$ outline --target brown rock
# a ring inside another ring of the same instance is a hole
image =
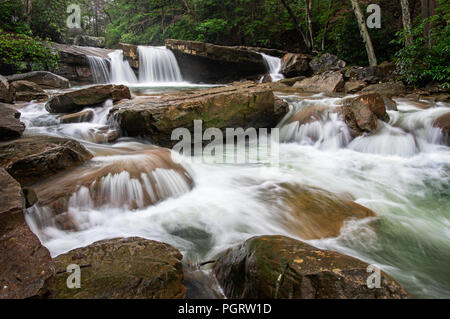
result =
[[[444,142],[446,144],[450,147],[450,112],[442,115],[436,119],[433,123],[434,126],[440,128],[443,136]]]
[[[20,80],[21,81],[15,81],[10,84],[14,88],[15,96],[15,101],[24,101],[28,102],[33,100],[42,101],[46,100],[48,97],[42,88],[36,84],[32,82]]]
[[[324,54],[315,58],[309,63],[313,73],[320,73],[330,71],[338,71],[346,67],[346,62],[342,60],[340,60],[337,56],[327,53]]]
[[[248,299],[402,299],[410,297],[406,291],[395,281],[382,271],[381,288],[370,289],[366,283],[370,274],[366,271],[369,265],[357,259],[335,252],[321,250],[299,241],[281,236],[263,236],[249,239],[244,243],[228,250],[220,256],[214,267],[215,274],[227,297],[235,299],[243,298]]]
[[[62,89],[69,88],[70,84],[68,80],[61,76],[45,71],[35,71],[27,73],[10,75],[6,77],[10,83],[18,81],[23,81],[32,82],[42,88],[47,89]]]
[[[45,295],[47,291],[47,282],[55,273],[55,267],[47,249],[41,245],[40,241],[36,236],[28,227],[24,218],[24,209],[25,201],[21,189],[20,184],[13,179],[4,169],[0,169],[0,183],[3,189],[0,195],[0,299],[21,298],[27,298]]]
[[[139,58],[138,47],[135,45],[127,44],[123,43],[119,43],[119,49],[123,50],[123,55],[128,61],[130,66],[135,69],[139,69]]]
[[[343,76],[340,72],[325,72],[295,83],[293,87],[300,90],[304,92],[308,92],[317,93],[326,92],[330,93],[341,92],[343,91],[345,82]]]
[[[404,95],[406,93],[406,89],[403,83],[401,82],[388,82],[386,83],[374,84],[367,87],[362,90],[363,93],[377,93],[384,96],[389,97],[396,97]]]
[[[79,248],[54,258],[58,271],[55,280],[51,285],[49,298],[56,299],[180,299],[185,297],[185,288],[183,284],[182,255],[178,250],[166,244],[139,238],[128,238],[124,239],[115,239],[100,241],[83,248]],[[68,289],[66,283],[69,274],[65,272],[67,265],[76,264],[81,267],[81,289]]]
[[[25,129],[25,125],[19,120],[21,113],[14,108],[11,105],[0,103],[0,141],[5,141],[15,139],[20,137]]]
[[[350,94],[356,93],[360,91],[364,88],[366,87],[366,83],[363,81],[349,81],[351,82],[346,82],[344,88],[345,93]]]
[[[109,84],[107,85],[98,85],[74,91],[53,97],[45,106],[46,110],[51,113],[68,113],[77,112],[89,106],[97,106],[109,99],[116,101],[124,99],[130,99],[131,95],[129,88],[123,85],[117,85]]]
[[[309,65],[311,58],[312,57],[302,54],[287,53],[289,54],[284,55],[282,59],[282,64],[281,73],[287,77],[291,77],[304,76],[310,75],[312,71]]]
[[[81,144],[73,140],[48,136],[38,136],[23,137],[13,141],[0,143],[0,167],[4,168],[17,180],[22,184],[28,185],[60,172],[82,164],[92,158],[92,154],[87,151]]]
[[[73,123],[88,122],[92,120],[94,116],[94,114],[93,110],[86,110],[81,112],[65,115],[58,117],[61,123]]]
[[[307,77],[304,76],[298,76],[300,77],[289,78],[283,79],[278,82],[292,87],[296,82],[303,80]]]
[[[12,103],[13,99],[13,90],[11,89],[9,84],[6,78],[1,75],[0,76],[0,102],[11,103]]]

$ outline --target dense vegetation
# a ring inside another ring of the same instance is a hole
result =
[[[269,47],[300,52],[329,52],[337,55],[351,64],[368,65],[368,58],[350,0],[91,0],[0,0],[0,26],[2,30],[2,42],[9,48],[13,46],[11,33],[50,39],[59,42],[64,42],[80,33],[95,36],[106,36],[107,47],[114,47],[120,42],[149,45],[162,45],[167,38],[204,41],[227,45],[239,45]],[[413,42],[405,46],[405,35],[400,1],[384,0],[358,0],[363,13],[367,18],[366,8],[369,3],[380,4],[382,24],[381,29],[368,29],[378,63],[395,60],[406,82],[419,84],[432,80],[449,84],[449,8],[448,1],[440,0],[439,9],[430,16],[423,16],[424,2],[435,2],[439,0],[409,0],[409,11],[411,15]],[[80,4],[82,14],[81,29],[68,29],[66,24],[68,4]],[[51,57],[45,54],[45,49],[38,48],[40,41],[30,37],[29,41],[39,54],[44,54],[51,65]],[[21,55],[5,53],[9,58],[1,62],[16,65]],[[29,59],[35,59],[24,54]]]

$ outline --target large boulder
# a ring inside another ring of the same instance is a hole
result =
[[[77,35],[74,39],[74,40],[73,44],[79,46],[96,47],[100,48],[104,48],[105,46],[105,38],[103,37],[96,37],[84,35]]]
[[[406,89],[405,85],[401,82],[389,82],[385,83],[382,83],[370,85],[362,90],[361,92],[366,93],[377,93],[384,96],[389,97],[396,97],[400,96],[405,95],[406,91]]]
[[[378,128],[378,119],[389,123],[389,116],[386,111],[385,100],[379,93],[366,93],[354,98],[346,99],[343,106],[337,110],[347,124],[354,137],[359,136],[365,133],[372,133]]]
[[[21,298],[28,298],[42,296],[47,292],[47,285],[48,281],[55,273],[55,267],[53,263],[48,250],[42,246],[39,240],[33,232],[28,228],[24,216],[25,202],[20,184],[11,177],[5,170],[0,168],[0,183],[3,187],[0,196],[0,299]]]
[[[15,93],[14,95],[16,101],[23,101],[28,102],[33,100],[42,101],[47,100],[48,96],[40,86],[32,82],[20,80],[21,81],[15,81],[11,83]]]
[[[129,136],[149,136],[155,144],[166,147],[171,147],[179,142],[170,140],[173,130],[180,127],[189,129],[193,133],[194,125],[194,120],[202,120],[203,129],[214,127],[225,130],[227,128],[274,128],[278,122],[288,111],[288,105],[284,103],[276,103],[276,99],[270,84],[258,84],[246,82],[226,87],[215,88],[207,90],[180,93],[174,95],[169,94],[155,97],[148,97],[137,100],[125,101],[116,105],[110,113],[124,133]]]
[[[336,56],[328,53],[326,53],[322,55],[315,58],[311,60],[310,65],[310,67],[314,73],[320,73],[328,71],[338,71],[346,67],[346,65],[347,65],[345,61],[341,60]]]
[[[360,91],[368,85],[363,81],[348,81],[350,82],[346,82],[344,88],[344,92],[347,94],[352,94],[356,93]]]
[[[318,93],[325,92],[329,93],[342,92],[345,84],[343,75],[339,72],[335,71],[331,71],[318,74],[310,78],[307,78],[295,83],[293,87],[301,91],[306,92]]]
[[[450,112],[444,114],[439,117],[433,122],[433,126],[440,128],[443,136],[443,142],[450,146]]]
[[[196,83],[225,83],[246,78],[250,78],[262,74],[266,73],[266,67],[262,55],[256,52],[241,49],[234,47],[216,45],[202,42],[166,39],[166,47],[172,51],[177,59],[184,80]]]
[[[221,255],[215,264],[214,271],[226,297],[236,299],[242,298],[247,299],[400,299],[409,298],[408,293],[395,281],[385,273],[381,271],[381,288],[368,288],[368,278],[371,274],[368,270],[369,265],[357,259],[336,252],[320,250],[305,243],[289,238],[281,236],[263,236],[249,239],[244,243],[228,250]]]
[[[311,57],[307,55],[301,54],[288,53],[282,57],[282,64],[281,73],[289,78],[300,76],[307,76],[311,74],[311,69],[309,64]]]
[[[109,84],[107,85],[98,85],[70,92],[55,96],[48,101],[45,106],[46,110],[51,113],[67,113],[78,112],[87,107],[91,106],[95,107],[100,105],[107,100],[110,99],[117,101],[124,99],[131,99],[131,94],[129,88],[123,85],[117,85]]]
[[[25,129],[25,126],[20,120],[21,113],[15,109],[12,105],[0,103],[0,141],[5,141],[18,138],[20,137]]]
[[[353,202],[351,198],[343,195],[331,193],[322,189],[309,186],[284,183],[272,185],[260,191],[258,195],[264,201],[272,206],[274,211],[280,212],[274,219],[280,226],[296,236],[308,240],[338,237],[344,224],[348,221],[375,217],[375,213],[369,209]]]
[[[49,287],[50,291],[49,298],[60,299],[179,299],[184,298],[186,289],[183,285],[182,255],[179,251],[170,245],[140,238],[127,238],[125,239],[115,239],[100,241],[85,247],[76,249],[55,258],[54,260],[58,270],[55,280]],[[66,282],[70,274],[66,272],[67,266],[75,264],[81,267],[81,289],[68,289]]]
[[[32,82],[44,89],[62,89],[69,88],[70,86],[69,80],[63,77],[53,73],[45,71],[35,71],[27,73],[10,75],[6,77],[10,83],[18,81],[23,81]]]
[[[0,76],[0,102],[11,103],[12,103],[13,99],[13,90],[11,89],[7,79],[1,75]]]
[[[37,135],[24,137],[12,141],[0,143],[0,167],[6,168],[6,171],[22,184],[28,185],[63,171],[82,164],[92,158],[92,154],[85,149],[81,144],[73,140],[48,136],[43,136]]]
[[[137,70],[139,69],[139,57],[138,46],[130,44],[120,43],[119,44],[119,49],[123,50],[123,55],[127,60],[129,63],[129,65],[133,68]]]

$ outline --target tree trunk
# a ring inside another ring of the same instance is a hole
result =
[[[434,15],[435,14],[435,10],[438,6],[437,0],[421,0],[421,4],[422,18],[426,19]],[[429,23],[425,23],[424,30],[424,36],[428,38],[429,44],[430,49],[432,45],[430,38],[431,28],[431,27]]]
[[[303,42],[301,45],[301,47],[303,43],[308,49],[309,50],[311,50],[311,45],[307,38],[301,29],[300,24],[299,24],[297,19],[287,2],[285,0],[281,0],[282,3],[288,12],[295,26],[295,27],[300,34],[302,38]]]
[[[411,19],[409,7],[409,1],[407,0],[400,0],[401,3],[402,13],[403,26],[405,31],[405,46],[407,47],[412,45],[413,43],[412,32]]]
[[[328,29],[330,22],[331,17],[329,16],[326,23],[324,30],[323,35],[321,46],[321,50],[324,51],[325,51],[326,36],[327,34]],[[332,6],[333,2],[333,0],[330,0],[329,4],[328,11],[331,11]]]
[[[311,46],[311,50],[314,51],[315,49],[314,37],[312,23],[311,14],[312,4],[312,0],[305,0],[305,5],[307,21],[309,36]]]
[[[353,10],[357,19],[360,31],[361,36],[365,44],[366,49],[370,66],[377,66],[377,61],[372,42],[367,28],[365,19],[362,13],[359,5],[358,0],[351,0]]]

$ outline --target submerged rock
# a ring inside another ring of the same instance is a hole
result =
[[[336,56],[328,53],[326,53],[322,55],[315,58],[309,63],[311,68],[314,73],[320,73],[328,71],[338,71],[346,67],[346,65],[347,65],[345,61],[341,60]]]
[[[182,255],[177,249],[167,244],[135,237],[129,238],[115,239],[100,241],[85,247],[73,250],[54,259],[58,273],[49,288],[50,292],[48,297],[53,299],[184,299],[186,289],[183,285]],[[81,289],[68,289],[66,282],[70,274],[66,272],[67,266],[74,264],[81,266]]]
[[[167,147],[171,147],[180,141],[171,140],[172,131],[178,128],[186,128],[193,132],[194,120],[203,120],[203,130],[212,127],[224,130],[228,128],[273,128],[288,111],[288,105],[284,103],[277,103],[270,84],[258,84],[246,82],[235,84],[231,86],[191,92],[185,92],[174,95],[169,94],[156,97],[150,97],[123,102],[118,104],[111,110],[110,117],[114,118],[124,133],[129,136],[149,136],[155,144]]]
[[[14,91],[15,101],[24,101],[28,102],[33,100],[42,101],[47,100],[48,96],[40,86],[32,82],[20,80],[21,81],[16,81],[12,82],[11,86],[13,87]]]
[[[302,54],[287,53],[289,54],[284,55],[282,59],[282,64],[281,73],[287,77],[291,77],[304,76],[310,75],[311,69],[309,63],[312,57]]]
[[[69,88],[70,86],[69,80],[63,77],[53,73],[46,71],[34,71],[29,73],[17,74],[11,75],[6,77],[9,82],[12,83],[18,81],[23,81],[32,82],[44,89],[62,89]]]
[[[92,120],[94,116],[94,111],[92,110],[87,110],[83,111],[71,114],[65,115],[58,117],[61,123],[73,123],[88,122]]]
[[[293,87],[300,90],[304,92],[308,92],[317,93],[326,92],[330,93],[341,92],[344,90],[344,84],[345,84],[343,75],[339,72],[329,71],[331,72],[325,72],[314,76],[310,78],[307,78],[295,83]]]
[[[44,295],[47,291],[47,282],[55,273],[55,267],[53,263],[48,250],[42,246],[38,238],[28,227],[24,219],[25,200],[21,190],[20,184],[11,177],[5,170],[0,168],[0,185],[2,185],[2,190],[0,196],[0,299],[21,298],[30,298]]]
[[[280,212],[275,219],[281,226],[297,236],[307,240],[338,237],[345,222],[352,220],[362,219],[376,216],[374,212],[367,208],[357,204],[345,196],[334,194],[319,188],[292,184],[282,183],[270,187],[262,191],[260,195],[262,199],[274,206]]]
[[[25,125],[20,120],[21,113],[15,109],[12,105],[0,103],[0,141],[5,141],[15,139],[20,137],[25,129]]]
[[[53,97],[45,106],[46,110],[51,113],[68,113],[77,112],[89,106],[97,106],[109,99],[116,101],[124,99],[131,99],[131,94],[129,88],[123,85],[117,85],[109,84],[107,85],[98,85],[66,93]]]
[[[305,243],[289,238],[281,236],[263,236],[249,239],[244,243],[228,250],[221,255],[214,266],[214,272],[227,298],[266,299],[400,299],[409,298],[408,293],[395,281],[381,271],[381,288],[370,289],[367,284],[370,274],[367,270],[369,265],[357,259],[336,252],[320,250]]]
[[[92,154],[85,149],[81,144],[74,140],[47,136],[35,135],[37,136],[28,136],[12,141],[0,143],[0,167],[4,168],[17,180],[22,184],[29,185],[60,172],[82,164],[92,158]]]

